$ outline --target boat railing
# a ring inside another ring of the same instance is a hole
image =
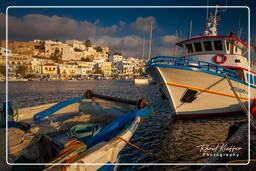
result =
[[[238,76],[237,72],[232,70],[228,68],[222,67],[222,66],[211,63],[210,62],[202,61],[196,59],[181,57],[163,56],[158,56],[151,58],[148,62],[148,66],[162,65],[171,65],[184,67],[188,67],[194,69],[196,69],[202,71],[208,71],[213,72],[224,75],[228,75],[230,77],[234,78],[238,78]]]

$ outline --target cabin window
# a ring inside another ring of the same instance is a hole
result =
[[[193,49],[192,44],[186,44],[186,48],[188,53],[193,53]]]
[[[212,51],[211,41],[204,41],[205,52],[206,51]]]
[[[229,52],[229,42],[226,42],[227,49]]]
[[[223,50],[222,43],[222,41],[221,40],[218,40],[214,41],[214,44],[215,50]]]
[[[236,71],[237,75],[239,80],[244,81],[245,81],[244,72],[243,70],[239,69],[230,68],[231,70]]]
[[[248,82],[252,84],[254,84],[253,78],[252,74],[246,73],[247,82]]]
[[[197,42],[195,43],[194,44],[196,53],[197,52],[201,52],[202,51],[202,47],[201,42]]]
[[[256,85],[256,76],[254,76],[254,82]]]

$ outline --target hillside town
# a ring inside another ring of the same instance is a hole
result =
[[[92,44],[90,40],[83,41],[73,40],[67,40],[63,42],[59,41],[45,40],[47,41],[39,40],[30,41],[24,42],[20,41],[8,42],[8,50],[6,50],[6,41],[2,40],[0,46],[0,76],[3,81],[6,71],[6,54],[8,57],[8,76],[9,80],[17,80],[21,79],[36,80],[76,80],[99,79],[134,79],[142,76],[145,70],[146,61],[145,60],[132,57],[124,57],[121,52],[116,52],[112,53],[108,47],[103,47]]]

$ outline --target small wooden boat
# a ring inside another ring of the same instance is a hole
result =
[[[153,111],[148,105],[148,101],[142,98],[138,101],[134,101],[117,98],[95,94],[88,89],[84,96],[64,101],[59,103],[55,103],[19,109],[18,121],[8,121],[8,162],[16,164],[23,162],[23,166],[14,166],[15,168],[20,167],[26,167],[24,165],[29,164],[38,165],[32,169],[51,170],[83,170],[114,169],[113,163],[117,162],[119,157],[119,153],[125,146],[136,130],[143,118],[148,116]],[[14,114],[11,106],[6,105],[8,108],[8,113]],[[52,165],[52,163],[57,164],[61,165]]]

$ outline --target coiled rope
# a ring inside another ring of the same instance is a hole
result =
[[[83,141],[91,137],[95,136],[100,132],[101,128],[99,125],[93,124],[79,124],[72,127],[67,134],[70,136],[73,136],[79,139],[80,140],[73,140],[69,142],[63,150],[61,150],[57,157],[50,161],[50,163],[71,163],[77,159],[79,153],[80,153],[86,150],[87,146]],[[45,171],[50,169],[55,166],[53,165],[44,169]],[[64,165],[61,170],[64,171],[68,166],[69,165]]]
[[[85,150],[87,146],[81,141],[77,140],[74,140],[70,141],[67,147],[60,151],[59,155],[48,163],[70,163],[74,161],[78,156],[79,153],[84,151]],[[50,166],[44,169],[46,171],[50,169],[56,165],[50,165]]]
[[[94,124],[80,124],[73,126],[69,131],[67,134],[70,136],[73,136],[79,139],[84,139],[89,137],[94,136],[98,134],[102,128],[98,125]]]

